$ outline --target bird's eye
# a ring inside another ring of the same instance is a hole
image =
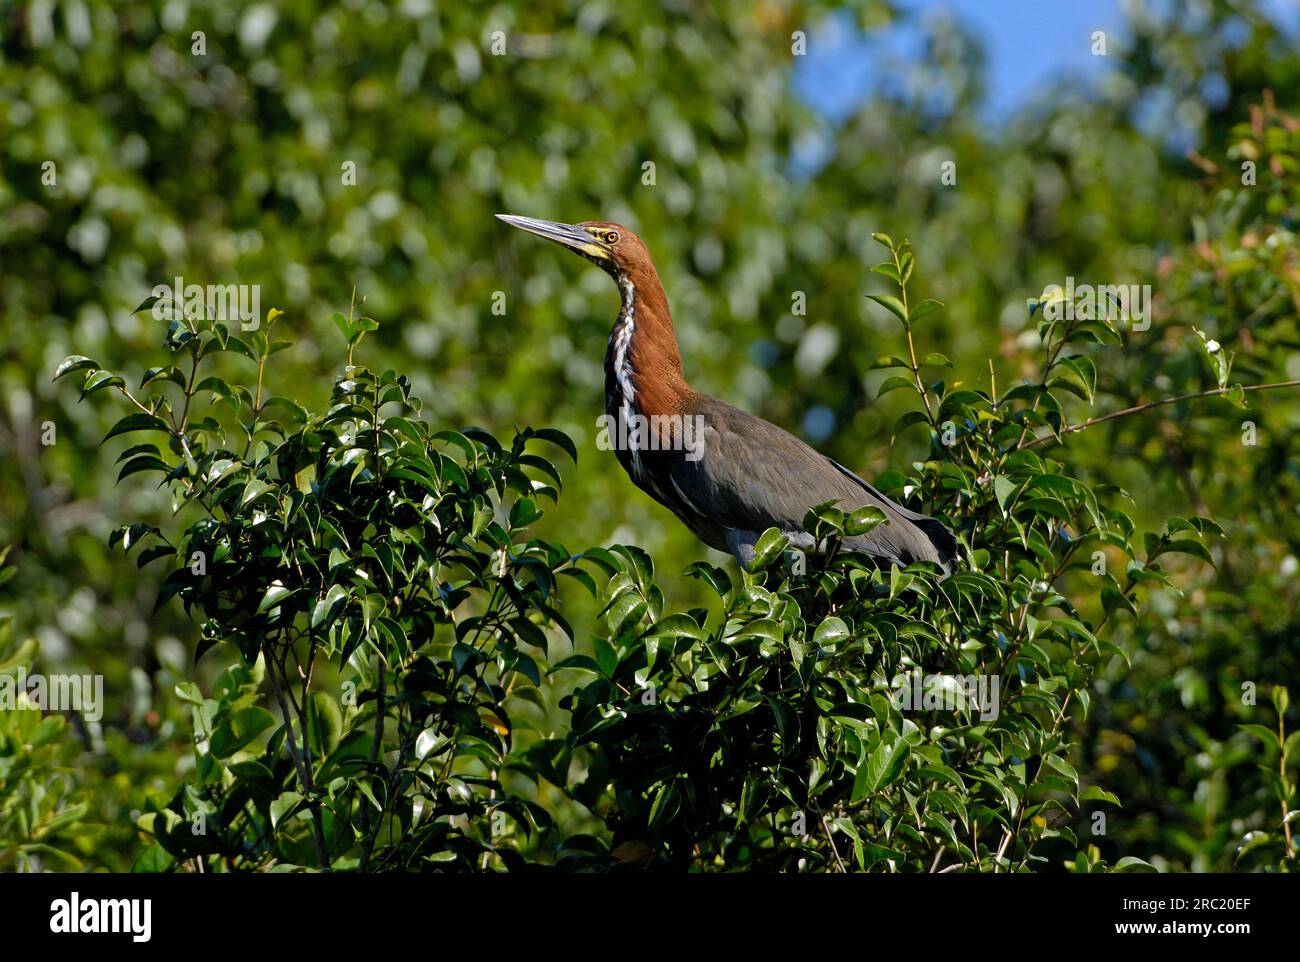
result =
[[[606,233],[604,237],[605,242],[609,244],[616,244],[619,240],[619,235],[617,231],[613,231],[611,230]]]

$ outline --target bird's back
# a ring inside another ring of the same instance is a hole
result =
[[[783,429],[710,396],[694,393],[683,406],[683,414],[696,417],[701,429],[699,448],[692,459],[677,452],[643,455],[648,483],[638,482],[650,493],[678,513],[705,543],[722,550],[734,550],[736,538],[755,537],[771,526],[792,535],[797,545],[804,536],[803,520],[810,507],[833,500],[847,512],[871,505],[883,510],[887,521],[864,535],[845,540],[845,547],[902,565],[918,560],[933,561],[948,571],[957,550],[956,540],[941,522],[899,506],[860,477]]]

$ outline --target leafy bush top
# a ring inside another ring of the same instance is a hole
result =
[[[932,458],[877,480],[882,489],[944,515],[968,549],[968,565],[942,581],[927,565],[880,570],[866,558],[831,550],[824,560],[799,557],[775,530],[763,535],[752,570],[732,573],[701,561],[688,570],[716,595],[715,606],[669,613],[649,555],[634,546],[572,552],[528,535],[562,478],[535,442],[577,454],[559,432],[523,429],[507,447],[482,430],[438,430],[425,421],[406,377],[352,364],[353,349],[375,322],[350,312],[334,318],[348,340],[348,359],[321,414],[264,390],[279,312],[246,338],[219,323],[173,317],[165,339],[171,360],[144,373],[137,390],[87,357],[68,357],[55,376],[85,370],[83,397],[113,388],[133,407],[107,436],[154,435],[123,450],[119,479],[152,472],[176,494],[182,530],[127,524],[113,538],[142,565],[165,558],[173,565],[158,603],[177,597],[200,623],[199,656],[215,648],[239,653],[207,697],[192,683],[177,690],[193,706],[195,777],[139,823],[154,840],[139,867],[159,870],[202,859],[213,870],[288,868],[379,869],[657,866],[701,870],[1023,871],[1048,863],[1088,872],[1108,867],[1086,837],[1097,809],[1120,801],[1067,762],[1069,720],[1088,712],[1096,665],[1124,654],[1105,634],[1114,614],[1134,611],[1142,585],[1170,583],[1163,559],[1178,552],[1209,560],[1205,539],[1222,532],[1206,517],[1171,518],[1162,533],[1136,532],[1117,489],[1086,484],[1044,452],[1067,432],[1061,393],[1092,399],[1097,353],[1121,338],[1113,322],[1039,318],[1046,358],[1041,378],[996,395],[930,375],[951,366],[937,353],[918,358],[913,333],[938,302],[908,303],[914,254],[880,234],[890,259],[875,267],[898,291],[872,297],[902,323],[908,356],[882,358],[877,366],[900,370],[881,389],[911,391],[918,403],[896,426],[927,425]],[[829,503],[810,511],[806,526],[831,544],[881,521],[875,512],[847,515]],[[575,639],[562,601],[575,582],[598,600],[606,634]],[[218,354],[242,355],[256,371],[252,389],[201,370]],[[1074,572],[1072,597],[1057,587]]]

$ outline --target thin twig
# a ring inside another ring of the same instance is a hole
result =
[[[845,865],[840,856],[833,840],[832,833],[826,816],[823,814],[821,818],[821,822],[827,838],[831,851],[841,873],[848,873]]]
[[[940,861],[946,849],[946,845],[941,844],[938,849],[933,860],[929,871],[932,874],[937,872]]]
[[[315,798],[311,777],[305,761],[298,748],[291,719],[292,715],[284,695],[277,672],[277,668],[269,642],[263,645],[267,668],[267,674],[271,681],[273,691],[283,716],[291,756],[297,768],[300,781],[309,800],[309,805],[313,818],[314,840],[320,868],[328,868],[328,858],[320,812],[319,800]],[[306,730],[304,726],[304,740],[306,737]]]
[[[1228,394],[1240,388],[1243,392],[1257,391],[1300,386],[1300,378],[1287,381],[1253,385],[1224,387],[1147,402],[1101,416],[1064,428],[1058,435],[1048,434],[1037,437],[1022,446],[1024,450],[1041,444],[1059,441],[1066,435],[1081,431],[1091,426],[1155,408],[1185,401]]]
[[[1012,830],[1008,828],[1000,844],[994,859],[994,874],[998,873],[998,860],[1003,857],[1007,846],[1011,840],[1012,836]]]
[[[1287,798],[1291,795],[1286,770],[1287,753],[1285,749],[1286,743],[1285,723],[1283,713],[1278,711],[1278,733],[1279,745],[1284,746],[1279,756],[1280,781],[1287,796],[1282,799],[1282,818],[1287,858],[1295,859],[1295,851],[1290,822],[1288,821]]]
[[[376,687],[376,715],[373,741],[370,756],[370,764],[372,771],[378,764],[383,739],[385,716],[386,668],[382,657],[377,659],[378,667],[378,679]],[[359,863],[359,871],[363,873],[367,870],[377,836],[377,831],[369,834],[364,842]],[[377,813],[377,824],[382,821],[384,812]],[[386,793],[385,806],[390,801]]]
[[[920,366],[917,361],[911,324],[906,282],[903,278],[903,269],[901,259],[897,250],[892,250],[893,258],[899,281],[899,286],[904,315],[909,318],[904,325],[909,355],[910,369],[913,376],[916,388],[922,399],[930,424],[936,426],[935,415],[931,405],[927,390],[920,374]]]

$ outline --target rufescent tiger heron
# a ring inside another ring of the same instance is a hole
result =
[[[623,226],[608,222],[558,223],[499,213],[501,221],[569,248],[604,269],[617,283],[622,303],[609,337],[605,359],[606,422],[619,461],[635,484],[681,519],[706,545],[732,554],[747,568],[753,564],[757,539],[772,526],[785,533],[792,546],[807,551],[820,550],[802,524],[809,508],[832,500],[846,513],[871,505],[883,511],[886,520],[862,535],[844,538],[841,549],[864,553],[888,564],[905,565],[917,560],[934,562],[949,574],[958,548],[954,537],[941,522],[898,505],[853,472],[777,426],[691,388],[686,382],[668,303],[651,256],[638,236]]]

